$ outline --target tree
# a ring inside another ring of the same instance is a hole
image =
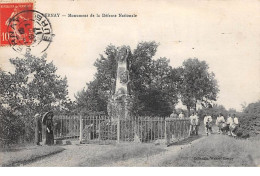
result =
[[[0,83],[1,81],[0,88],[0,137],[0,147],[8,144],[17,142],[18,139],[24,131],[23,126],[24,128],[24,123],[18,117],[13,114],[17,113],[8,109],[8,104],[10,94],[8,94],[9,90],[12,90],[11,83],[12,79],[10,75],[5,72],[0,68]]]
[[[197,103],[199,103],[203,106],[206,107],[209,105],[211,101],[216,101],[217,95],[219,91],[217,81],[213,72],[209,73],[208,69],[210,69],[205,61],[200,61],[196,58],[193,59],[189,59],[183,62],[183,67],[179,68],[181,73],[181,80],[179,90],[182,103],[187,106],[187,107],[189,114],[191,109],[197,110]]]
[[[199,117],[203,119],[206,114],[210,115],[210,117],[211,115],[213,119],[216,119],[219,115],[220,113],[223,114],[224,117],[227,117],[229,113],[223,105],[214,104],[210,107],[204,107],[198,110],[198,113]]]
[[[45,58],[46,57],[38,58],[28,55],[23,58],[15,58],[10,59],[11,64],[13,65],[15,69],[14,73],[6,73],[2,71],[0,76],[2,85],[0,86],[1,92],[0,106],[2,111],[1,118],[5,119],[9,123],[5,123],[5,128],[11,128],[14,119],[24,125],[23,128],[19,127],[21,135],[25,135],[28,140],[32,139],[33,134],[33,130],[34,115],[37,113],[42,114],[47,111],[57,111],[66,110],[66,106],[69,101],[68,97],[67,84],[67,78],[62,78],[55,73],[57,69],[52,62],[48,63]]]
[[[14,104],[10,104],[10,108],[19,108],[19,111],[23,114],[31,112],[43,113],[47,111],[54,110],[59,110],[68,99],[67,82],[67,78],[62,78],[55,73],[57,69],[53,64],[53,62],[47,63],[46,58],[39,58],[28,56],[24,58],[9,59],[11,63],[15,68],[15,73],[10,73],[13,80],[12,85],[14,88],[13,94],[15,99]],[[16,103],[19,102],[19,104]]]
[[[107,110],[107,101],[110,95],[113,94],[114,89],[115,85],[115,81],[117,69],[116,55],[117,55],[118,50],[119,49],[112,45],[110,45],[106,48],[105,53],[106,57],[102,55],[95,61],[94,66],[97,68],[97,72],[94,77],[94,80],[89,83],[87,83],[87,88],[77,93],[75,97],[76,98],[76,102],[77,108],[81,113],[86,114],[97,112],[106,112]]]
[[[130,78],[129,87],[130,93],[133,98],[133,104],[134,114],[143,115],[169,115],[172,110],[174,105],[178,103],[177,90],[177,86],[172,80],[177,76],[173,74],[173,70],[169,65],[169,60],[166,58],[160,58],[157,60],[152,59],[157,50],[158,44],[155,42],[141,42],[136,46],[138,47],[132,51],[129,46],[128,48],[130,52],[128,58],[129,74]],[[76,95],[76,102],[81,112],[97,112],[102,111],[107,113],[107,102],[109,97],[114,93],[117,68],[117,63],[116,58],[119,48],[109,44],[105,51],[105,56],[101,55],[96,61],[94,65],[97,67],[97,72],[93,81],[87,84],[87,89],[84,89]]]

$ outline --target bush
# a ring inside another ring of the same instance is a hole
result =
[[[252,137],[257,135],[260,134],[260,101],[257,101],[259,102],[249,104],[244,110],[242,114],[241,115],[240,121],[241,127],[243,131],[243,133],[247,133]]]
[[[12,144],[18,143],[20,138],[21,139],[24,136],[25,132],[25,125],[24,123],[19,116],[15,115],[9,111],[4,109],[3,108],[0,112],[0,143],[1,147],[4,147],[9,145]]]

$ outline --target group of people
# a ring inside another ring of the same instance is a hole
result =
[[[189,117],[190,119],[190,125],[189,134],[191,135],[196,134],[194,135],[198,135],[199,123],[199,117],[197,113],[198,112],[193,112],[191,116]]]
[[[180,112],[179,116],[176,112],[173,112],[170,116],[170,118],[177,118],[184,119],[185,118],[185,114],[184,116],[183,112]]]
[[[227,132],[228,134],[229,135],[236,136],[235,132],[237,129],[239,125],[238,117],[234,114],[231,117],[231,114],[229,114],[226,120],[222,113],[220,113],[217,118],[216,121],[216,125],[218,128],[218,134]],[[204,121],[205,131],[207,135],[212,133],[212,128],[213,122],[212,117],[208,114],[206,114],[204,118]]]
[[[220,113],[216,119],[216,123],[215,123],[218,128],[218,133],[227,133],[227,134],[232,136],[236,136],[235,132],[237,129],[239,125],[238,117],[234,113],[231,117],[231,114],[229,114],[226,120],[222,113]],[[197,112],[193,112],[191,116],[189,118],[190,122],[190,126],[189,133],[190,135],[194,135],[192,134],[198,135],[198,131],[200,122],[199,121],[199,117]],[[204,118],[204,122],[205,132],[207,135],[212,134],[213,130],[212,129],[213,124],[213,120],[212,116],[207,113],[206,113]],[[185,117],[184,113],[182,112],[181,111],[179,115],[175,112],[173,112],[170,116],[170,118],[175,118],[184,119]]]
[[[189,117],[190,119],[190,123],[189,134],[191,135],[196,134],[194,135],[198,135],[199,123],[199,117],[197,113],[198,112],[193,112],[191,116]],[[184,113],[181,111],[179,115],[175,112],[173,112],[170,116],[170,118],[175,118],[184,119],[185,117]]]

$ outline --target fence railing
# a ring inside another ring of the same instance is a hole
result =
[[[190,136],[190,131],[189,133],[190,127],[190,122],[189,118],[182,119],[174,118],[166,118],[165,122],[166,136],[166,143],[168,144],[179,141],[179,140],[184,139]]]
[[[118,142],[151,142],[157,140],[165,142],[168,144],[188,137],[189,135],[189,126],[190,124],[189,119],[182,119],[159,117],[132,117],[128,119],[120,119],[120,120],[106,116],[54,116],[54,133],[55,139],[62,139],[71,138],[78,139],[82,142],[89,143],[93,143],[106,144]]]
[[[62,139],[73,138],[78,139],[80,135],[80,116],[54,116],[54,135],[54,139]]]

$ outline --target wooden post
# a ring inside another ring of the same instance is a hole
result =
[[[79,139],[80,143],[82,142],[83,138],[83,120],[81,115],[80,117],[80,135]]]
[[[98,135],[98,140],[100,144],[101,134],[101,127],[100,122],[100,118],[99,116],[98,123],[98,132],[99,130]]]
[[[38,145],[39,145],[39,140],[40,142],[39,137],[39,122],[38,124],[39,119],[38,118],[40,117],[36,116],[35,117],[35,144]]]
[[[168,145],[167,132],[167,121],[165,117],[165,141],[166,145]]]
[[[117,143],[120,143],[120,116],[118,113],[118,117],[117,128]]]

